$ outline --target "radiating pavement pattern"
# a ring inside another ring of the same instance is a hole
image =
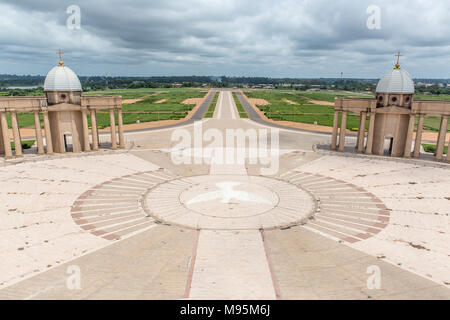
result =
[[[77,200],[72,207],[71,214],[77,224],[84,230],[108,240],[115,240],[134,232],[144,229],[154,224],[154,220],[143,210],[142,203],[142,196],[149,189],[163,182],[168,181],[177,177],[176,175],[168,173],[163,169],[147,172],[141,172],[130,175],[128,175],[105,182],[83,193]]]

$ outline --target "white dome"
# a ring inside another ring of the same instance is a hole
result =
[[[82,91],[82,87],[80,82],[76,74],[69,68],[65,66],[56,66],[50,70],[45,79],[44,86],[44,91]]]
[[[409,74],[405,71],[401,69],[393,69],[385,74],[381,79],[378,84],[376,90],[377,93],[387,93],[408,94],[414,94],[415,90],[414,87],[414,83]]]

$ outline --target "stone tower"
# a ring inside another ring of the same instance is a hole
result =
[[[400,68],[399,61],[400,54],[398,54],[397,64],[394,69],[388,72],[382,77],[377,86],[376,91],[377,106],[372,153],[378,155],[382,155],[403,156],[407,139],[409,124],[414,92],[414,83],[409,74]]]
[[[83,126],[81,108],[81,99],[82,89],[81,84],[77,76],[71,69],[64,65],[61,56],[62,52],[60,52],[60,58],[59,65],[52,68],[47,75],[44,84],[44,91],[47,99],[49,118],[52,129],[52,140],[54,152],[61,153],[68,151],[81,152],[84,148],[84,142],[86,140],[83,134]]]

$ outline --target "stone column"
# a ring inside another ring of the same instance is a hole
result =
[[[82,113],[82,120],[83,134],[83,138],[84,150],[82,151],[88,152],[91,150],[90,147],[89,130],[87,114],[87,110],[83,108],[81,111]]]
[[[374,137],[375,121],[376,113],[374,112],[373,111],[370,115],[370,119],[369,126],[367,142],[366,150],[366,154],[372,154],[373,141]]]
[[[98,151],[99,147],[98,134],[97,122],[96,111],[95,109],[91,109],[90,111],[91,119],[91,123],[92,141],[92,150],[97,151]]]
[[[6,112],[1,112],[0,115],[0,122],[2,130],[2,135],[4,147],[5,157],[7,158],[11,158],[12,156],[12,150],[10,140],[8,127],[6,115]]]
[[[14,112],[10,112],[11,116],[11,121],[12,125],[14,142],[15,148],[15,155],[18,156],[22,156],[22,148],[20,135],[20,131],[17,117],[17,113],[13,111]]]
[[[357,151],[360,153],[362,153],[364,149],[365,133],[366,122],[367,114],[366,112],[361,112],[360,125],[359,129],[357,147]]]
[[[415,141],[414,152],[413,157],[415,158],[419,158],[420,156],[421,145],[422,139],[423,130],[424,120],[425,115],[420,113],[419,118],[418,124]]]
[[[450,163],[450,139],[449,137],[449,141],[448,144],[449,142],[448,146],[449,146],[447,154],[446,161],[448,163]]]
[[[345,143],[346,128],[347,116],[347,111],[343,111],[342,114],[341,125],[339,133],[339,146],[338,151],[342,152],[344,151]]]
[[[119,141],[119,148],[125,148],[124,134],[123,129],[123,122],[122,109],[120,108],[117,109],[118,115],[118,123]]]
[[[47,154],[53,154],[53,150],[52,139],[50,124],[49,120],[48,111],[43,111],[44,125],[46,141],[46,148]]]
[[[116,130],[115,118],[114,113],[114,109],[110,108],[112,109],[109,109],[110,122],[111,138],[111,147],[113,150],[117,149],[117,145]]]
[[[415,124],[415,116],[414,114],[410,114],[409,124],[408,125],[406,141],[405,143],[404,154],[403,154],[405,158],[410,158],[411,156],[411,148],[414,130]]]
[[[442,116],[441,120],[441,124],[439,134],[436,150],[436,154],[435,159],[438,161],[442,161],[443,157],[443,153],[445,144],[447,130],[448,120],[448,116]]]
[[[358,126],[357,136],[356,141],[355,150],[359,149],[358,148],[358,145],[360,140],[361,130],[361,123],[362,117],[360,112],[360,116]]]
[[[339,115],[339,111],[335,111],[334,114],[334,118],[332,135],[331,148],[331,150],[336,150],[337,144],[338,127]]]
[[[4,155],[5,153],[3,139],[3,134],[1,126],[1,122],[0,124],[0,155]]]
[[[39,111],[34,111],[34,117],[36,136],[37,148],[37,152],[38,154],[42,154],[44,153],[44,149],[42,132],[39,114]]]

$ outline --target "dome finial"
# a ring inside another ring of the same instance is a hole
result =
[[[397,62],[395,66],[395,69],[400,69],[400,67],[399,60],[402,55],[401,55],[400,51],[396,54],[397,58]]]
[[[62,59],[63,52],[60,48],[57,53],[59,56],[59,65],[60,67],[64,66]]]

